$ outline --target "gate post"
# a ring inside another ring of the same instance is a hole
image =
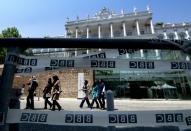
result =
[[[110,90],[108,90],[106,94],[107,110],[108,111],[114,111],[114,101],[113,92]],[[116,127],[114,126],[108,126],[107,131],[116,131]]]
[[[114,109],[114,101],[113,92],[110,90],[108,90],[106,94],[107,106],[107,111],[113,111]]]
[[[11,47],[7,48],[7,54],[6,56],[3,70],[2,75],[0,86],[0,113],[3,114],[3,118],[2,123],[0,126],[0,131],[8,131],[9,129],[7,124],[6,126],[6,120],[9,104],[10,100],[10,96],[9,95],[11,91],[12,86],[14,77],[14,74],[16,70],[16,64],[18,57],[19,51],[20,53],[19,48],[15,47]]]

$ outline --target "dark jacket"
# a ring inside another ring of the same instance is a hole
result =
[[[53,89],[52,96],[53,94],[52,99],[55,100],[59,100],[60,93],[63,92],[61,90],[60,81],[58,80],[59,81],[55,86],[54,84]]]
[[[104,86],[105,86],[104,82],[100,82],[102,83],[99,83],[98,88],[98,96],[100,96],[102,94]]]
[[[51,79],[49,79],[48,82],[43,91],[44,94],[50,93],[51,94],[52,87],[53,85],[51,81]]]
[[[34,92],[38,86],[38,83],[35,79],[33,80],[27,84],[30,85],[28,90],[30,94],[31,93],[35,93]]]

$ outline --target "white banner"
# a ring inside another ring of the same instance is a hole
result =
[[[43,71],[58,70],[69,69],[78,68],[89,69],[104,70],[108,70],[135,71],[139,71],[160,72],[169,72],[174,71],[185,70],[189,72],[191,71],[191,62],[185,61],[175,61],[155,60],[145,60],[133,59],[135,60],[127,59],[107,58],[92,58],[88,59],[84,58],[53,58],[46,56],[35,56],[31,57],[21,56],[17,56],[13,54],[10,54],[7,59],[7,63],[12,63],[17,64],[17,69],[16,73],[33,73]]]
[[[84,73],[78,73],[78,98],[82,98],[85,97],[85,93],[84,95],[82,88],[83,90],[84,80]]]
[[[71,111],[63,111],[57,112],[47,111],[31,110],[9,109],[6,123],[36,123],[40,124],[59,125],[83,126],[102,126],[106,127],[106,126],[137,127],[143,126],[146,127],[172,126],[174,126],[178,127],[182,130],[189,129],[191,129],[191,111],[189,110],[178,110],[172,111],[174,110],[162,111],[105,111],[95,111],[97,112],[91,111],[85,111],[87,112],[81,111],[77,112]]]

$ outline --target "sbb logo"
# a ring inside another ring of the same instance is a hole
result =
[[[20,121],[33,122],[47,122],[47,118],[48,114],[44,114],[30,113],[22,113],[20,120]]]
[[[186,117],[186,124],[190,126],[191,124],[191,116],[187,116],[189,117]]]
[[[125,114],[109,114],[109,123],[137,123],[137,118],[136,114],[127,114],[129,115]]]
[[[93,115],[89,114],[66,114],[65,121],[65,123],[93,123]]]
[[[174,114],[156,114],[156,122],[159,123],[164,123],[167,122],[165,123],[174,122],[183,122],[183,114],[181,113],[176,113]]]

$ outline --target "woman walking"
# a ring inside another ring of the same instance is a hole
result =
[[[43,96],[44,100],[45,98],[44,109],[47,109],[47,104],[49,104],[51,110],[52,104],[48,99],[51,97],[51,92],[53,84],[52,86],[52,79],[50,78],[49,77],[48,82],[43,91],[44,95]]]
[[[104,111],[105,107],[105,84],[103,80],[101,79],[99,80],[98,89],[98,100],[100,104],[102,110],[103,109]]]
[[[37,87],[38,87],[38,83],[35,76],[32,76],[32,77],[28,83],[26,84],[29,85],[28,92],[27,101],[26,105],[26,109],[33,109],[34,111],[34,93]]]
[[[91,110],[92,109],[95,101],[96,104],[96,108],[99,108],[99,104],[97,100],[98,90],[98,83],[99,82],[95,81],[92,87],[91,96],[92,94],[92,101],[90,105]]]
[[[83,108],[83,105],[85,101],[86,101],[86,102],[89,108],[90,106],[90,104],[88,96],[89,95],[88,88],[88,82],[86,79],[84,82],[84,85],[82,89],[84,93],[85,96],[84,97],[81,102],[79,107],[82,108]]]
[[[52,111],[56,110],[55,109],[55,107],[56,105],[59,111],[62,109],[62,108],[58,102],[57,100],[59,100],[59,98],[61,91],[60,81],[57,75],[54,75],[53,78],[53,94],[52,92],[53,96],[52,95],[53,104]]]

